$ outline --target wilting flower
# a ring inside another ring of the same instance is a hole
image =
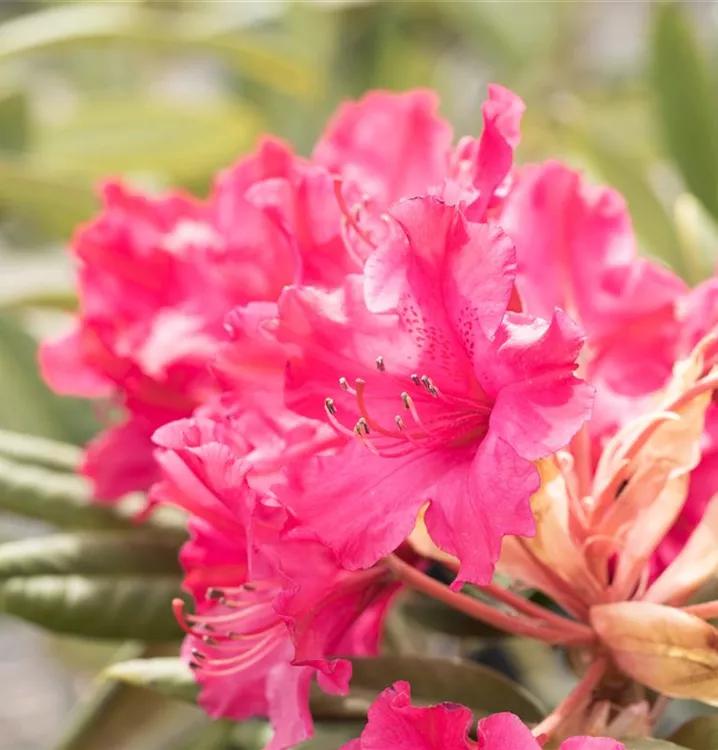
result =
[[[469,734],[472,724],[472,715],[469,709],[459,704],[447,703],[426,707],[416,707],[411,705],[410,685],[405,682],[397,682],[378,696],[369,711],[367,724],[360,737],[344,746],[343,750],[383,750],[390,746],[398,750],[540,750],[541,743],[516,715],[502,712],[479,720],[476,731],[476,740],[470,739]],[[612,739],[589,737],[573,737],[563,742],[558,750],[626,750],[622,744]]]
[[[357,265],[345,252],[340,233],[340,215],[330,174],[296,158],[284,144],[267,138],[255,153],[219,175],[212,194],[206,203],[177,193],[153,199],[112,182],[104,186],[102,214],[78,231],[72,247],[77,260],[81,312],[71,333],[43,345],[41,360],[44,375],[52,387],[60,393],[107,398],[122,409],[118,424],[105,432],[88,448],[83,471],[93,479],[98,499],[112,500],[130,490],[146,488],[158,477],[150,439],[154,429],[174,419],[187,416],[219,389],[207,368],[225,337],[224,319],[235,306],[259,301],[274,302],[284,285],[297,282],[334,284]]]
[[[195,598],[195,614],[185,614],[180,599],[175,606],[178,618],[188,634],[182,651],[201,686],[200,703],[211,716],[245,719],[255,716],[268,716],[275,731],[270,747],[279,749],[292,746],[311,736],[312,723],[309,711],[309,688],[315,674],[320,688],[331,693],[347,693],[351,663],[335,656],[368,655],[376,653],[384,613],[398,586],[385,565],[354,573],[339,568],[331,551],[295,522],[272,495],[251,490],[244,477],[248,464],[237,457],[236,447],[221,441],[216,423],[195,419],[167,425],[157,433],[158,459],[164,478],[152,491],[156,502],[175,504],[189,512],[192,538],[183,548],[181,557],[185,571],[185,588]]]
[[[351,568],[368,567],[397,548],[412,531],[421,506],[430,503],[425,517],[430,535],[441,548],[461,559],[456,586],[463,580],[488,581],[504,534],[530,535],[534,528],[528,500],[540,481],[532,462],[565,445],[590,413],[592,391],[573,375],[582,340],[579,330],[558,310],[549,322],[506,311],[514,280],[514,251],[509,239],[496,226],[467,222],[459,209],[430,196],[401,202],[390,210],[394,227],[390,238],[374,251],[365,268],[365,278],[349,277],[343,290],[326,293],[310,288],[287,288],[279,301],[279,320],[268,324],[289,353],[286,404],[309,417],[319,417],[323,408],[330,423],[348,444],[335,455],[314,458],[291,467],[284,502]]]

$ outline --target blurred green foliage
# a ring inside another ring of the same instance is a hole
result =
[[[176,0],[4,0],[0,8],[0,428],[80,445],[98,428],[90,405],[52,395],[40,380],[35,363],[36,339],[62,326],[76,304],[66,247],[74,227],[97,210],[93,186],[103,176],[118,175],[153,190],[176,185],[204,195],[216,171],[250,150],[260,132],[269,131],[291,140],[299,152],[308,154],[327,117],[344,97],[357,97],[370,88],[431,87],[441,93],[443,114],[454,123],[457,135],[478,132],[486,82],[495,81],[514,89],[527,103],[519,162],[562,158],[625,194],[643,252],[661,259],[693,284],[714,273],[718,244],[718,64],[714,52],[718,32],[711,4],[690,1],[641,3],[414,0],[345,1]],[[0,490],[0,509],[31,518],[48,518],[69,533],[48,539],[66,551],[67,569],[49,571],[32,568],[34,544],[22,541],[27,572],[5,571],[2,585],[17,607],[37,623],[71,597],[81,597],[88,618],[99,618],[98,602],[140,614],[149,597],[128,568],[124,599],[109,599],[102,572],[91,568],[93,549],[114,539],[110,530],[127,526],[127,515],[87,505],[86,489],[57,462],[32,467],[34,451],[50,455],[42,443],[23,443],[2,432],[0,459],[10,466]],[[228,740],[232,726],[201,727],[196,709],[155,706],[132,687],[99,684],[60,744],[66,750],[179,747],[196,748],[252,747],[256,737]],[[159,638],[175,631],[158,610],[145,607]],[[133,641],[124,645],[124,658],[164,654]],[[73,449],[56,445],[51,455],[74,462]],[[132,621],[126,631],[100,634],[135,638]],[[150,551],[165,562],[164,541]],[[168,568],[157,573],[172,582],[177,572]]]

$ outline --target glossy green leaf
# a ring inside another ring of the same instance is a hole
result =
[[[127,173],[156,173],[165,176],[172,182],[192,186],[205,184],[216,170],[223,167],[251,148],[262,128],[262,120],[250,105],[224,104],[183,105],[149,99],[94,99],[76,110],[72,119],[46,124],[38,131],[36,148],[32,154],[33,164],[51,173],[80,176],[83,180],[91,182],[108,174]]]
[[[411,684],[413,700],[420,703],[457,702],[469,706],[477,716],[503,711],[513,712],[529,723],[540,721],[546,713],[540,702],[526,690],[494,670],[471,662],[425,657],[382,656],[375,658],[352,659],[353,670],[350,695],[346,697],[328,696],[317,693],[313,696],[312,711],[322,717],[355,718],[366,709],[380,692],[398,680],[406,680]]]
[[[118,663],[111,666],[104,671],[104,677],[108,680],[113,680],[128,685],[150,689],[170,697],[192,702],[196,701],[198,690],[192,671],[178,658],[165,657],[167,658],[136,659]]]
[[[718,217],[718,116],[715,100],[715,83],[711,81],[692,25],[684,8],[677,2],[655,3],[652,45],[652,75],[653,93],[658,106],[659,124],[662,128],[666,144],[690,191],[695,194],[714,215]]]
[[[688,721],[672,734],[668,739],[677,745],[688,750],[716,750],[718,747],[718,715],[710,716],[698,716]]]
[[[139,573],[132,575],[44,575],[9,578],[0,585],[0,611],[16,616],[55,632],[94,638],[123,639],[137,639],[153,642],[162,642],[180,638],[181,631],[174,618],[171,607],[172,600],[180,594],[181,578],[173,574],[150,575]]]
[[[0,581],[16,577],[71,574],[86,576],[145,574],[149,576],[168,574],[180,577],[182,573],[178,560],[178,546],[176,541],[148,531],[126,533],[114,531],[68,533],[35,537],[0,544]]]

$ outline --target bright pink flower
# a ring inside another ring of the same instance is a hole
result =
[[[403,197],[421,195],[430,187],[441,183],[447,175],[451,150],[452,132],[451,126],[437,116],[438,98],[432,91],[418,90],[400,94],[378,91],[369,92],[360,101],[344,103],[330,121],[324,134],[314,149],[313,160],[346,179],[357,184],[384,208]]]
[[[419,509],[428,502],[427,527],[436,544],[462,561],[457,581],[488,581],[504,534],[530,535],[534,529],[528,499],[538,487],[538,475],[531,462],[565,445],[590,413],[592,390],[572,375],[582,339],[574,325],[558,310],[550,322],[505,312],[514,281],[514,253],[509,239],[496,227],[466,222],[459,210],[430,197],[398,203],[391,212],[398,226],[391,239],[374,253],[367,265],[365,286],[360,277],[349,278],[344,289],[329,293],[307,288],[289,288],[281,296],[275,334],[289,352],[286,404],[308,416],[319,417],[323,404],[331,424],[351,441],[338,455],[312,459],[291,468],[286,503],[351,568],[368,567],[397,548],[413,529]]]
[[[263,299],[273,303],[284,285],[297,282],[334,284],[357,265],[342,248],[339,210],[330,175],[296,158],[284,144],[267,138],[255,153],[219,175],[212,195],[206,203],[179,194],[150,199],[112,182],[104,186],[104,212],[78,232],[72,247],[79,263],[80,315],[71,334],[44,344],[41,354],[42,373],[57,392],[93,397],[108,397],[124,407],[125,421],[103,434],[89,449],[83,471],[93,479],[99,499],[112,499],[134,489],[144,489],[158,476],[150,454],[150,435],[160,424],[188,415],[218,389],[207,367],[225,337],[224,318],[234,307]]]
[[[351,671],[350,663],[334,656],[376,654],[384,614],[397,586],[382,565],[356,574],[339,568],[331,551],[295,523],[271,495],[252,490],[243,477],[248,467],[235,445],[221,442],[226,435],[221,423],[199,419],[167,425],[157,433],[158,459],[165,479],[154,488],[155,501],[177,505],[191,513],[191,540],[182,549],[186,588],[196,600],[196,614],[184,615],[178,603],[178,616],[189,632],[183,650],[201,685],[200,703],[209,714],[241,720],[256,716],[268,716],[276,733],[269,747],[279,749],[292,746],[311,736],[312,723],[309,711],[309,687],[315,675],[321,688],[330,693],[346,693]]]
[[[518,717],[509,713],[494,714],[478,721],[475,741],[469,737],[472,721],[471,711],[461,704],[443,703],[428,707],[416,707],[411,705],[410,685],[405,682],[397,682],[391,687],[383,691],[375,701],[369,711],[367,724],[360,737],[344,746],[343,750],[385,750],[389,747],[399,750],[540,750],[540,743]],[[613,739],[586,737],[573,737],[563,742],[558,750],[626,750],[622,744]]]
[[[646,407],[643,398],[662,386],[669,375],[675,356],[673,346],[678,330],[674,310],[677,299],[687,290],[684,283],[670,271],[646,259],[638,257],[631,222],[622,197],[611,189],[588,185],[577,172],[555,161],[524,169],[508,197],[499,222],[515,243],[518,263],[517,286],[525,311],[545,318],[556,306],[563,309],[584,328],[587,340],[582,374],[597,388],[597,401],[591,427],[595,436],[608,433]]]

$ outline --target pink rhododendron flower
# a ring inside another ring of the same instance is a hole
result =
[[[540,750],[542,744],[518,717],[509,713],[502,713],[489,716],[478,721],[475,741],[468,736],[472,725],[472,715],[469,709],[459,704],[445,703],[427,707],[416,707],[411,704],[410,684],[398,681],[391,687],[383,691],[375,701],[369,711],[367,724],[360,737],[344,746],[343,750],[385,750],[390,747],[400,750]],[[574,737],[564,741],[558,750],[625,750],[624,745],[613,739],[590,737]]]
[[[275,335],[289,351],[287,405],[311,417],[318,416],[323,403],[329,421],[349,443],[338,455],[315,458],[291,468],[285,502],[351,568],[368,567],[397,548],[411,532],[422,504],[431,503],[425,518],[430,535],[441,548],[462,560],[457,580],[488,581],[504,534],[530,535],[534,530],[528,500],[538,487],[538,474],[531,462],[565,445],[590,413],[592,390],[572,375],[583,337],[561,311],[545,322],[522,314],[505,313],[514,282],[514,251],[509,239],[496,227],[467,222],[459,210],[429,196],[399,203],[391,210],[396,227],[390,240],[374,252],[365,269],[366,281],[350,276],[344,289],[328,293],[309,288],[288,288],[280,299]]]
[[[346,693],[352,665],[337,656],[376,654],[383,616],[397,586],[383,565],[356,574],[339,568],[331,551],[295,522],[271,495],[252,490],[244,479],[248,464],[237,457],[236,445],[220,442],[223,430],[216,422],[196,418],[167,425],[157,432],[158,460],[165,478],[153,489],[154,501],[174,504],[189,512],[192,537],[182,550],[186,589],[196,600],[196,614],[182,614],[182,602],[177,603],[177,616],[188,632],[183,651],[201,686],[200,703],[211,716],[241,719],[268,715],[275,732],[270,748],[288,748],[311,736],[312,723],[308,705],[310,685],[315,675],[321,688],[330,693]]]
[[[647,406],[644,398],[662,386],[669,376],[675,357],[674,343],[679,330],[675,317],[675,303],[686,290],[685,283],[665,268],[637,255],[631,222],[623,199],[612,189],[589,185],[577,172],[557,162],[523,168],[506,201],[499,223],[515,242],[518,262],[517,287],[525,312],[544,317],[559,306],[584,328],[587,339],[581,374],[597,389],[597,402],[590,429],[598,437],[604,436]]]
[[[123,421],[100,436],[88,451],[83,471],[94,480],[97,497],[108,500],[134,489],[144,489],[158,476],[149,441],[153,431],[164,423],[188,415],[218,389],[207,367],[225,336],[223,325],[226,315],[237,305],[263,300],[274,302],[285,284],[297,282],[334,284],[357,265],[344,251],[340,233],[340,215],[329,174],[296,158],[284,144],[267,138],[255,153],[219,175],[209,201],[203,202],[179,194],[151,199],[113,182],[105,185],[103,213],[79,231],[72,246],[78,262],[81,312],[71,333],[43,346],[40,363],[48,383],[60,393],[109,398],[123,407]]]

